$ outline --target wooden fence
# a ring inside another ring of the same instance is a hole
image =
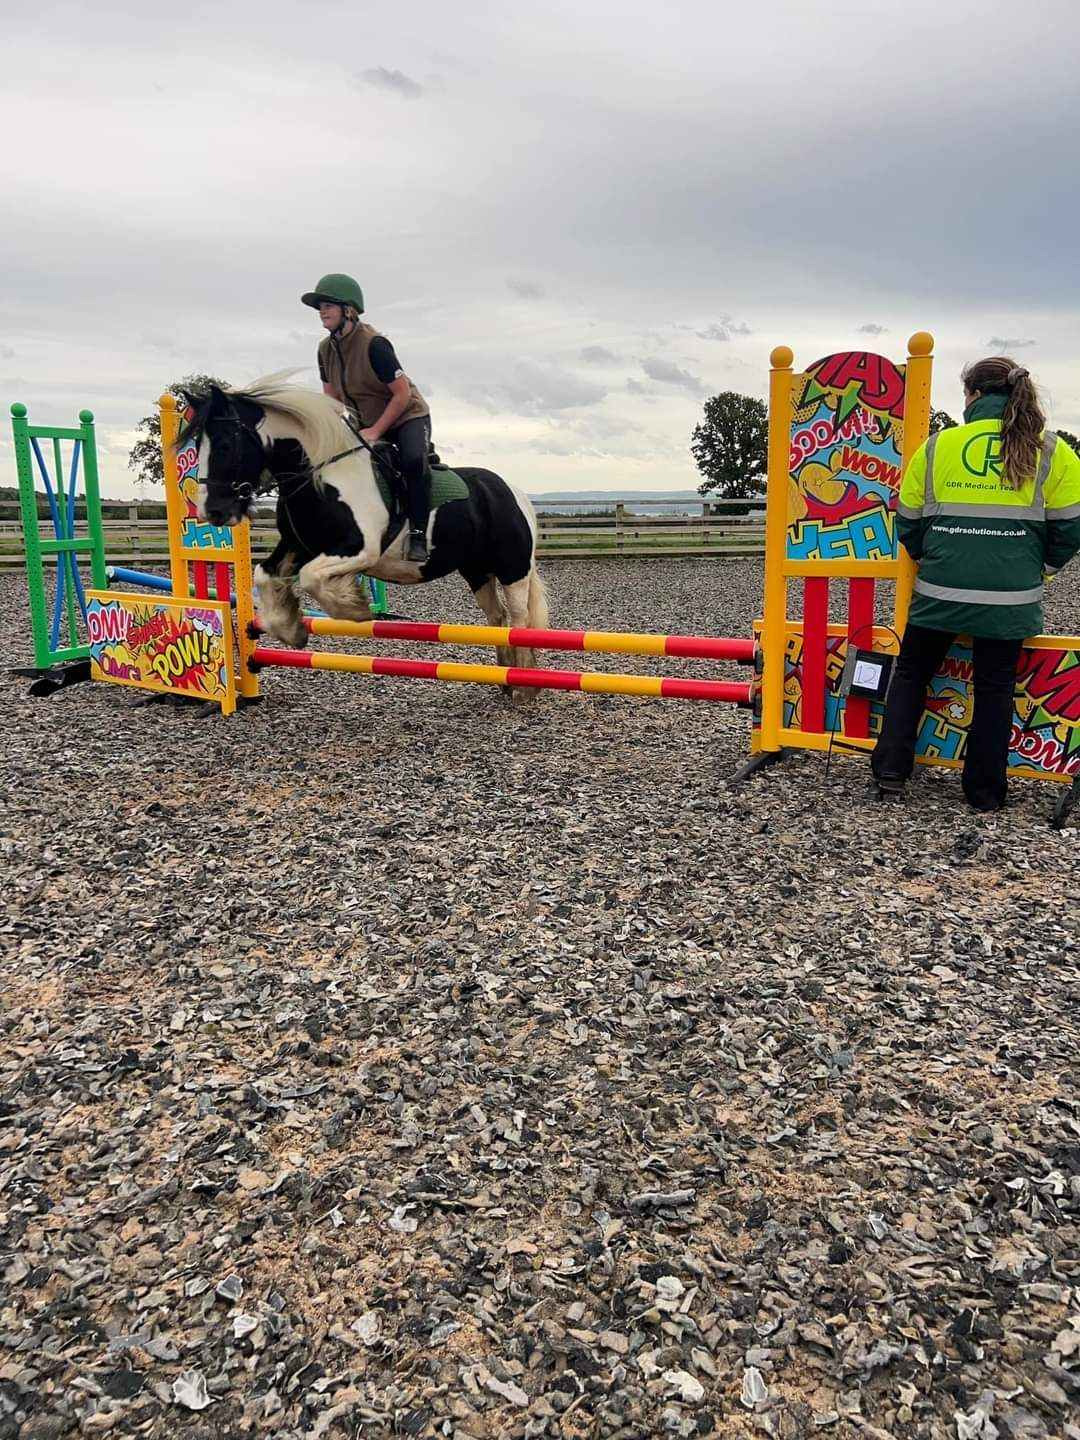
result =
[[[764,497],[751,500],[705,501],[692,509],[688,501],[684,513],[673,513],[671,501],[614,501],[581,507],[580,513],[568,514],[539,511],[539,555],[546,558],[716,558],[764,554]],[[165,570],[168,550],[165,518],[141,515],[139,505],[121,506],[104,504],[103,512],[107,562]],[[0,500],[0,569],[18,568],[22,563],[22,538],[17,503]],[[255,552],[272,548],[277,538],[272,509],[264,508],[252,521],[252,538]],[[43,536],[51,535],[51,523],[44,519],[38,525]]]

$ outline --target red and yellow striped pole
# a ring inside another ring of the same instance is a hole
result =
[[[413,660],[378,656],[341,655],[309,650],[303,651],[256,646],[250,656],[251,664],[258,668],[267,666],[518,687],[659,698],[704,700],[751,707],[753,689],[749,683],[535,669],[520,667]]]
[[[724,660],[753,664],[756,644],[752,639],[622,632],[579,631],[374,620],[361,622],[343,621],[327,617],[305,616],[302,623],[312,636],[387,640],[472,646],[511,647],[550,650]]]

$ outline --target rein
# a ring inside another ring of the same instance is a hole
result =
[[[319,474],[332,465],[365,449],[370,454],[372,463],[390,477],[392,497],[401,487],[404,477],[388,456],[380,456],[377,451],[355,428],[347,414],[343,417],[347,426],[359,443],[335,454],[316,466],[309,466],[302,483],[293,490],[290,499],[309,485],[315,483]],[[266,467],[262,473],[270,473],[270,482],[264,484],[232,479],[231,490],[238,500],[246,500],[270,494],[275,490],[294,530],[298,533],[281,485],[281,478],[273,475]],[[388,527],[381,538],[380,555],[384,553],[404,526],[404,513],[391,506]],[[262,446],[254,427],[246,424],[231,408],[224,418],[253,439]]]

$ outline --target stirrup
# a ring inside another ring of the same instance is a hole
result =
[[[409,562],[422,563],[429,559],[429,551],[425,532],[418,530],[409,530],[406,546],[406,558]]]

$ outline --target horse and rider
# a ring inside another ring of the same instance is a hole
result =
[[[317,310],[326,333],[318,348],[319,371],[325,393],[349,408],[360,439],[372,446],[385,441],[395,445],[405,493],[405,506],[409,529],[404,557],[410,562],[425,563],[429,556],[427,535],[431,496],[430,456],[431,430],[429,406],[400,364],[391,340],[361,319],[365,309],[363,291],[354,277],[334,272],[323,276],[313,290],[302,295],[302,303]]]
[[[363,621],[371,615],[360,575],[396,584],[425,583],[458,572],[468,584],[491,627],[542,630],[548,625],[547,591],[536,567],[537,519],[527,495],[490,469],[469,466],[441,467],[433,496],[429,406],[401,366],[390,340],[361,319],[365,299],[355,278],[328,273],[301,300],[318,311],[326,333],[317,350],[323,393],[269,375],[240,391],[210,384],[207,390],[189,392],[179,443],[199,446],[199,519],[227,527],[246,519],[257,497],[275,493],[278,543],[254,571],[264,629],[287,646],[307,643],[299,592],[307,592],[331,617]],[[528,667],[532,662],[529,647],[497,645],[499,664]],[[392,442],[397,453],[389,465],[380,442]]]

